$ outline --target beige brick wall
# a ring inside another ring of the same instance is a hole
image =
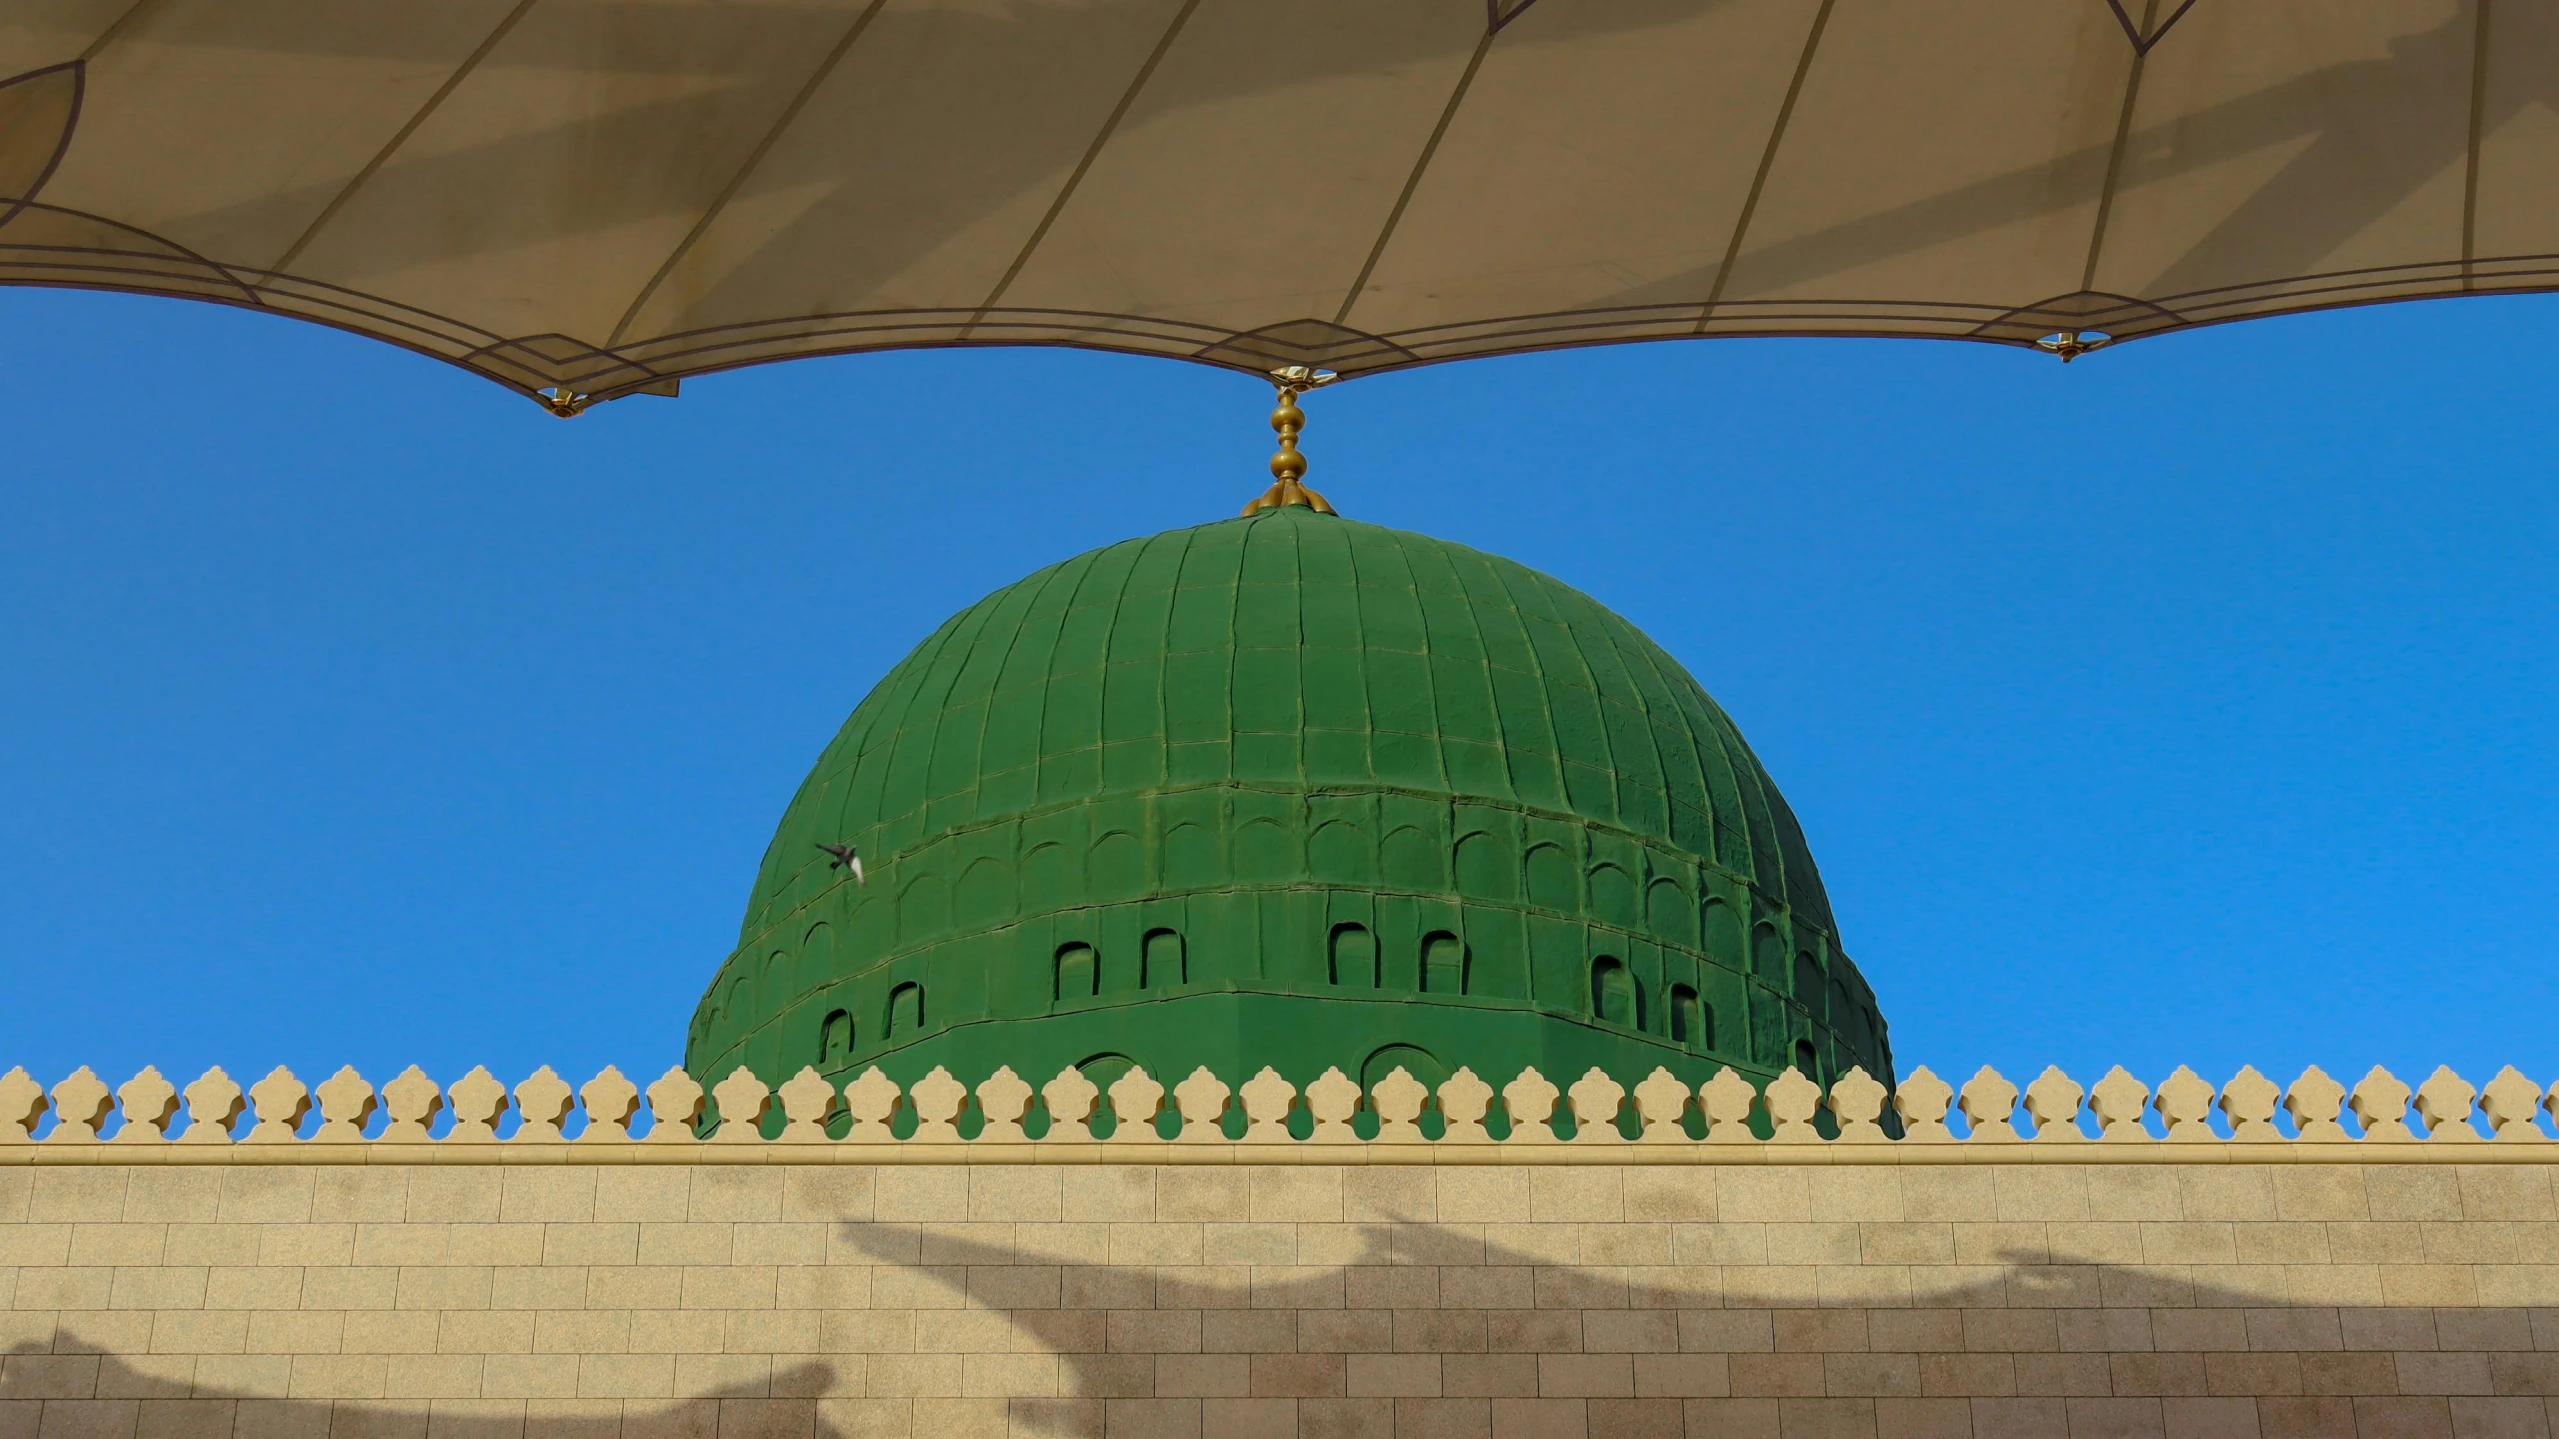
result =
[[[2559,1426],[2559,1229],[2550,1164],[1978,1163],[1951,1165],[628,1165],[94,1164],[0,1168],[0,1439],[248,1439],[551,1436],[1110,1436],[1114,1439],[1512,1439],[1723,1436],[2455,1436],[2548,1439]]]

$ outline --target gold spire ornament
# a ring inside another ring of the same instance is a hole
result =
[[[1263,510],[1291,505],[1307,507],[1320,514],[1333,515],[1337,512],[1321,495],[1299,483],[1308,468],[1305,456],[1297,449],[1297,439],[1306,421],[1296,397],[1338,379],[1334,372],[1294,364],[1270,371],[1277,388],[1277,405],[1269,418],[1280,445],[1268,464],[1276,481],[1260,496],[1245,506],[1241,514],[1247,518]]]

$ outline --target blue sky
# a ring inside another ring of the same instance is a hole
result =
[[[1347,513],[1504,553],[1586,590],[1660,639],[1732,713],[1798,810],[1908,1069],[2167,1073],[2428,1071],[2559,1073],[2559,802],[2552,301],[2523,299],[2398,306],[2244,325],[2130,345],[2068,366],[2011,350],[1912,342],[1687,342],[1474,362],[1344,385],[1309,401],[1311,480]],[[526,1071],[661,1070],[735,928],[766,839],[800,776],[863,692],[942,617],[1037,566],[1112,540],[1229,515],[1264,484],[1266,389],[1179,363],[1049,351],[928,352],[803,362],[713,378],[566,422],[459,370],[333,331],[176,301],[0,290],[0,421],[11,440],[0,500],[0,1069],[264,1073]]]

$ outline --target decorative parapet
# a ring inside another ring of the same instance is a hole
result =
[[[1892,1089],[1856,1068],[1825,1089],[1792,1067],[1761,1088],[1728,1067],[1694,1090],[1662,1068],[1629,1090],[1595,1067],[1563,1089],[1530,1067],[1498,1089],[1464,1068],[1433,1091],[1400,1067],[1367,1091],[1333,1068],[1302,1089],[1268,1067],[1236,1089],[1202,1067],[1171,1088],[1135,1067],[1104,1088],[1070,1068],[1036,1089],[1007,1066],[971,1089],[940,1067],[903,1089],[874,1066],[841,1087],[807,1067],[777,1088],[741,1067],[708,1089],[678,1067],[643,1088],[611,1067],[574,1089],[546,1065],[511,1089],[482,1067],[443,1087],[414,1066],[380,1087],[345,1067],[313,1089],[281,1066],[244,1088],[217,1066],[181,1089],[150,1067],[112,1090],[86,1066],[47,1089],[20,1067],[0,1076],[0,1164],[271,1163],[1516,1163],[2559,1162],[2544,1115],[2559,1123],[2559,1094],[2507,1066],[2482,1088],[2441,1067],[2414,1089],[2378,1066],[2349,1089],[2314,1066],[2282,1089],[2250,1066],[2218,1088],[2183,1066],[2153,1089],[2118,1066],[2088,1088],[2052,1067],[2021,1088],[1986,1066],[1957,1089],[1923,1066]]]

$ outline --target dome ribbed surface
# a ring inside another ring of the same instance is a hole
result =
[[[1678,663],[1617,615],[1550,577],[1463,546],[1292,507],[1114,545],[1043,570],[961,612],[927,639],[859,705],[792,801],[757,879],[739,945],[697,1014],[688,1053],[697,1070],[843,1068],[895,1055],[971,1068],[1133,1057],[1161,1075],[1195,1051],[1232,1081],[1265,1062],[1364,1064],[1367,1055],[1253,1041],[1255,997],[1380,1012],[1350,1043],[1425,1049],[1408,1067],[1562,1062],[1589,1048],[1612,1068],[1690,1055],[1770,1069],[1812,1043],[1824,1062],[1889,1072],[1870,993],[1842,955],[1816,869],[1791,812],[1731,722]],[[854,887],[818,846],[858,843],[871,883]],[[1177,1022],[1178,1000],[1221,996],[1233,1002]]]

